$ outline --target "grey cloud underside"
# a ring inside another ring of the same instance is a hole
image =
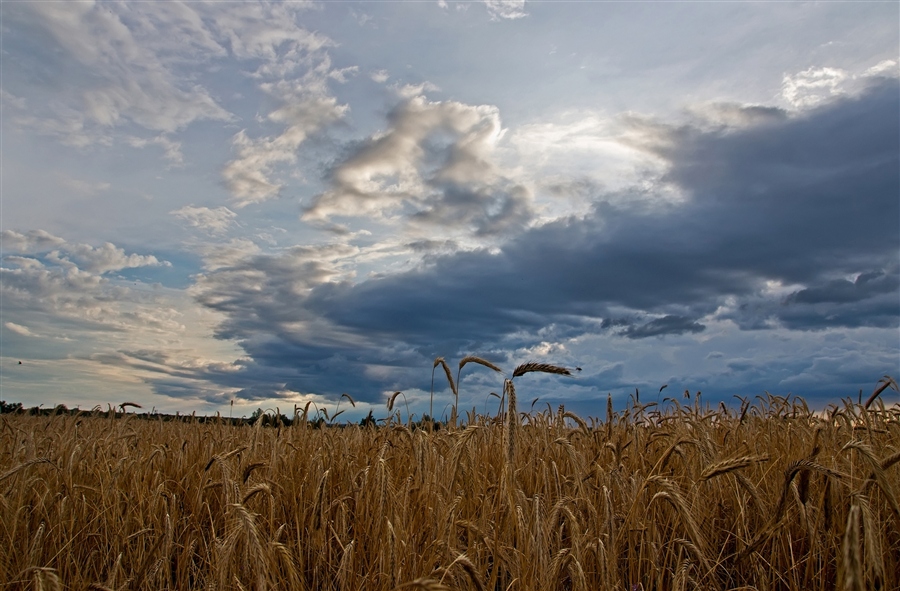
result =
[[[862,326],[897,327],[900,314],[897,292],[900,284],[900,173],[899,106],[897,80],[876,81],[860,96],[844,98],[799,115],[766,118],[757,126],[702,131],[694,127],[647,126],[644,148],[666,159],[671,167],[666,179],[687,195],[684,203],[629,209],[597,194],[590,215],[563,219],[521,232],[496,251],[478,250],[437,257],[424,268],[357,282],[309,283],[307,290],[276,289],[302,275],[315,276],[318,271],[262,257],[252,265],[270,264],[259,287],[222,296],[226,286],[212,275],[200,302],[228,313],[220,335],[237,339],[253,360],[246,369],[263,377],[266,368],[298,368],[290,382],[302,391],[371,388],[371,395],[386,387],[427,387],[406,368],[428,363],[430,357],[534,344],[527,336],[551,326],[562,333],[604,332],[633,339],[702,332],[704,316],[731,318],[744,329],[780,326],[796,330]],[[766,282],[803,286],[786,296],[767,293]],[[340,368],[329,377],[301,376],[303,366]],[[360,371],[370,364],[394,365],[390,378]],[[323,330],[297,331],[289,323],[317,319]],[[335,332],[359,336],[359,342],[331,340]]]

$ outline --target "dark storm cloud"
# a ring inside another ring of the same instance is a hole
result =
[[[755,125],[742,128],[722,127],[714,130],[633,122],[642,148],[666,159],[671,166],[665,179],[686,197],[682,203],[647,206],[647,194],[634,195],[640,206],[628,207],[628,195],[618,195],[614,205],[600,196],[587,216],[562,219],[521,232],[497,250],[476,250],[431,258],[427,267],[357,282],[307,282],[305,290],[286,289],[303,271],[297,264],[261,257],[250,266],[266,270],[240,288],[211,272],[200,290],[199,301],[229,314],[220,334],[237,339],[259,366],[332,368],[345,378],[307,376],[322,389],[347,386],[385,387],[436,355],[533,345],[540,331],[553,324],[570,333],[607,331],[631,338],[699,333],[703,316],[732,317],[743,328],[780,325],[802,331],[834,326],[896,327],[900,316],[897,299],[900,258],[900,135],[900,95],[896,80],[874,81],[866,91],[797,115],[766,113]],[[788,297],[766,290],[772,283],[804,286]],[[295,324],[315,319],[322,331],[295,329]],[[393,366],[396,372],[365,371],[373,365]],[[307,260],[305,269],[314,275],[325,272]],[[715,312],[728,304],[733,312]]]
[[[843,279],[830,281],[824,284],[807,288],[791,294],[787,299],[786,303],[810,304],[855,303],[883,295],[896,295],[900,287],[900,275],[895,271],[889,274],[878,271],[860,274],[853,282]]]
[[[775,312],[778,319],[788,328],[809,329],[843,326],[849,327],[870,326],[878,327],[895,326],[900,315],[900,276],[896,268],[888,273],[877,271],[862,274],[854,281],[840,279],[807,288],[791,294]]]
[[[635,339],[640,338],[645,338],[654,336],[677,335],[688,333],[698,333],[705,330],[705,326],[696,322],[689,318],[673,315],[669,315],[653,320],[643,325],[629,327],[623,334],[629,338]]]

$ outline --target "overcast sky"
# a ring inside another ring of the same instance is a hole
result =
[[[453,368],[467,354],[481,355],[508,370],[527,360],[566,365],[575,377],[529,375],[516,379],[520,397],[601,417],[608,392],[620,405],[638,388],[644,401],[690,389],[712,402],[768,393],[802,395],[817,407],[871,390],[885,373],[900,378],[900,5],[896,2],[451,2],[318,2],[279,4],[240,2],[2,2],[1,134],[0,398],[33,406],[139,403],[149,410],[241,413],[314,401],[332,409],[345,391],[359,403],[349,417],[384,416],[387,395],[402,389],[415,413],[427,412],[433,359],[444,355]],[[461,405],[483,411],[503,377],[469,364],[462,372]],[[445,380],[438,379],[435,413],[442,414],[450,397]]]

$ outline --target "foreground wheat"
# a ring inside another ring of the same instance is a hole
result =
[[[508,425],[477,415],[460,431],[409,430],[406,426],[325,428],[243,426],[152,421],[136,417],[0,415],[0,581],[11,589],[434,589],[547,590],[696,589],[822,590],[839,588],[898,589],[900,580],[900,412],[876,401],[867,408],[847,402],[819,416],[809,412],[802,400],[767,397],[736,412],[669,403],[663,408],[652,404],[609,413],[605,423],[564,412],[525,415],[514,433],[516,454],[504,454]]]

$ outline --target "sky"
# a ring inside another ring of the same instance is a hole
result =
[[[258,408],[291,412],[310,401],[334,414],[342,402],[348,419],[387,416],[386,401],[398,389],[418,416],[430,409],[433,360],[441,355],[454,370],[466,354],[487,358],[507,372],[527,360],[569,367],[574,376],[528,374],[515,379],[521,408],[563,405],[585,416],[603,416],[608,394],[621,406],[638,390],[642,403],[699,391],[708,402],[769,394],[802,396],[815,408],[871,392],[882,375],[900,376],[900,3],[890,2],[589,2],[496,0],[439,2],[1,2],[0,22],[0,398],[29,405],[89,407],[130,401],[161,412],[248,414]],[[460,408],[493,413],[505,377],[471,363],[461,371]],[[434,415],[445,416],[452,397],[443,375],[434,380]]]

